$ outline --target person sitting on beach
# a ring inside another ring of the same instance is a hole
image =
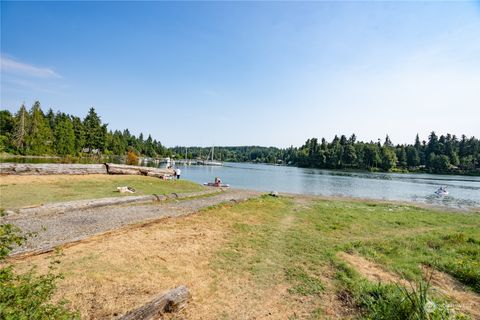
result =
[[[222,185],[220,184],[222,183],[220,178],[218,177],[216,177],[215,180],[214,185],[218,187],[218,186]]]

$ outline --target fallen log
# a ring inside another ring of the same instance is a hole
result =
[[[176,288],[171,290],[155,298],[146,304],[138,308],[131,311],[119,318],[121,320],[140,320],[157,319],[161,318],[162,314],[167,313],[175,312],[185,307],[190,297],[190,295],[187,286],[180,286]]]
[[[94,199],[77,200],[62,202],[50,203],[42,204],[30,207],[16,208],[7,208],[4,212],[8,214],[7,219],[20,219],[25,215],[35,215],[37,218],[44,215],[55,214],[60,214],[76,210],[83,210],[103,207],[124,205],[136,203],[137,204],[153,202],[161,202],[176,199],[187,199],[189,198],[215,194],[221,192],[221,190],[213,190],[207,189],[202,191],[187,193],[156,194],[150,195],[128,196],[114,197]]]
[[[41,164],[19,163],[0,163],[0,174],[33,175],[42,175],[65,174],[85,175],[86,174],[107,174],[107,170],[105,164]]]
[[[168,176],[172,176],[175,172],[171,169],[166,169],[151,167],[134,166],[128,165],[117,164],[109,163],[105,163],[107,170],[108,174],[119,174],[142,175],[159,177]]]
[[[114,197],[95,199],[78,200],[62,202],[42,204],[34,207],[30,207],[6,210],[8,211],[6,212],[12,214],[11,218],[21,218],[22,215],[34,215],[38,216],[48,214],[59,214],[75,210],[82,210],[119,205],[123,205],[137,203],[145,203],[157,201],[162,201],[155,195],[142,195],[140,196],[130,196]]]

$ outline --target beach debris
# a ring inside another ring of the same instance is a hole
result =
[[[152,319],[157,319],[161,318],[162,314],[175,312],[185,307],[189,300],[191,296],[187,287],[182,285],[167,292],[155,298],[149,302],[142,306],[136,309],[129,312],[123,316],[118,319],[123,320],[127,320]]]
[[[136,190],[133,188],[129,186],[120,186],[122,187],[117,187],[117,191],[121,193],[135,193]]]

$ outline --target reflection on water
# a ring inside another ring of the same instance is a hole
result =
[[[335,171],[255,164],[235,163],[228,163],[221,167],[197,166],[182,166],[182,177],[200,183],[211,181],[217,176],[233,187],[253,189],[264,191],[275,191],[332,196],[340,196],[390,200],[411,201],[460,208],[480,207],[480,177],[421,174],[403,174]],[[447,186],[450,195],[443,197],[438,197],[434,193],[439,186]]]

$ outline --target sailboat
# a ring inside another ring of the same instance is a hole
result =
[[[211,160],[208,160],[208,159],[203,162],[205,164],[203,165],[218,166],[223,166],[223,163],[218,161],[215,161],[214,158],[214,146],[212,146],[211,153]]]

